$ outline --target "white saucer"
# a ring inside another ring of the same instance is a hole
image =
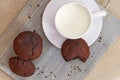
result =
[[[59,8],[63,5],[69,2],[74,2],[72,1],[76,2],[80,2],[84,4],[88,7],[91,12],[97,11],[100,10],[99,6],[97,4],[94,0],[52,0],[47,6],[44,12],[43,17],[42,23],[44,32],[49,41],[55,46],[59,48],[61,48],[61,47],[63,43],[66,39],[67,38],[65,38],[59,34],[57,30],[56,29],[54,20],[55,16],[56,13]],[[93,44],[99,35],[101,31],[102,27],[102,23],[103,19],[101,18],[99,18],[95,20],[94,21],[92,24],[91,31],[87,31],[89,32],[87,33],[83,36],[80,38],[83,38],[88,44],[90,46]]]

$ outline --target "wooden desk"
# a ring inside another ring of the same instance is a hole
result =
[[[107,50],[105,54],[96,65],[95,67],[90,73],[87,77],[86,80],[120,80],[120,75],[119,77],[120,71],[120,52],[119,54],[120,50],[119,48],[120,46],[120,36],[116,41],[116,42],[111,45],[111,47]],[[0,3],[0,29],[1,27],[0,31],[0,35],[2,35],[6,29],[7,29],[10,24],[15,18],[19,13],[23,7],[24,7],[28,0],[1,0]],[[115,15],[120,18],[120,4],[119,6],[120,0],[111,0],[111,6],[109,7],[109,11],[111,12]],[[12,78],[11,78],[7,75],[1,70],[0,71],[0,80],[12,80]],[[105,5],[106,1],[107,0],[96,0],[103,5]],[[113,55],[114,54],[116,55]]]

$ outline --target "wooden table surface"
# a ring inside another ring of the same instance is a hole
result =
[[[90,73],[85,80],[120,80],[120,52],[119,54],[120,50],[119,48],[120,46],[120,37],[117,38],[117,39],[110,47],[106,52],[105,54],[98,62],[95,66],[93,70]],[[10,24],[15,18],[28,1],[28,0],[0,0],[0,29],[1,27],[0,32],[0,37],[3,34]],[[119,6],[120,0],[111,0],[111,4],[108,10],[115,15],[120,18],[120,4]],[[1,70],[0,71],[0,80],[12,80],[12,78],[11,78],[5,73]],[[106,4],[107,0],[97,0],[97,2],[98,2],[104,6]]]

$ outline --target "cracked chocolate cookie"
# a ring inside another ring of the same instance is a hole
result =
[[[77,58],[82,60],[83,62],[87,62],[86,61],[88,58],[90,54],[89,46],[87,44],[85,40],[84,42],[84,40],[80,38],[80,39],[73,40],[69,39],[64,42],[61,49],[61,53],[65,61],[67,61],[67,62]]]
[[[11,71],[18,75],[25,77],[31,76],[35,71],[35,67],[31,61],[27,61],[23,60],[18,57],[11,57],[9,60],[9,64]]]
[[[33,60],[37,58],[41,55],[42,51],[43,43],[41,36],[39,35],[35,32],[27,31],[23,31],[25,32],[22,32],[16,37],[14,41],[13,46],[14,51],[18,56],[19,57],[24,60]]]

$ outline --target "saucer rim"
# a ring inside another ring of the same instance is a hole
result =
[[[62,48],[60,47],[59,47],[54,43],[52,43],[54,42],[50,40],[46,31],[45,32],[44,24],[44,20],[45,14],[47,10],[47,9],[49,6],[54,0],[53,0],[49,2],[46,7],[43,13],[42,20],[42,25],[44,33],[49,42],[56,47],[60,49]],[[101,25],[100,23],[101,27],[100,25],[101,29],[96,38],[97,39],[95,39],[91,42],[92,43],[87,45],[90,46],[96,41],[99,36],[100,33],[102,29],[103,22],[103,18],[98,19],[101,20]],[[100,8],[96,1],[93,0],[93,2],[97,5],[95,5],[98,9],[96,10],[100,10]],[[62,36],[63,38],[65,37],[63,36]],[[69,1],[72,2],[74,1]],[[66,37],[65,40],[67,39]],[[68,1],[68,3],[69,3],[69,2]]]

